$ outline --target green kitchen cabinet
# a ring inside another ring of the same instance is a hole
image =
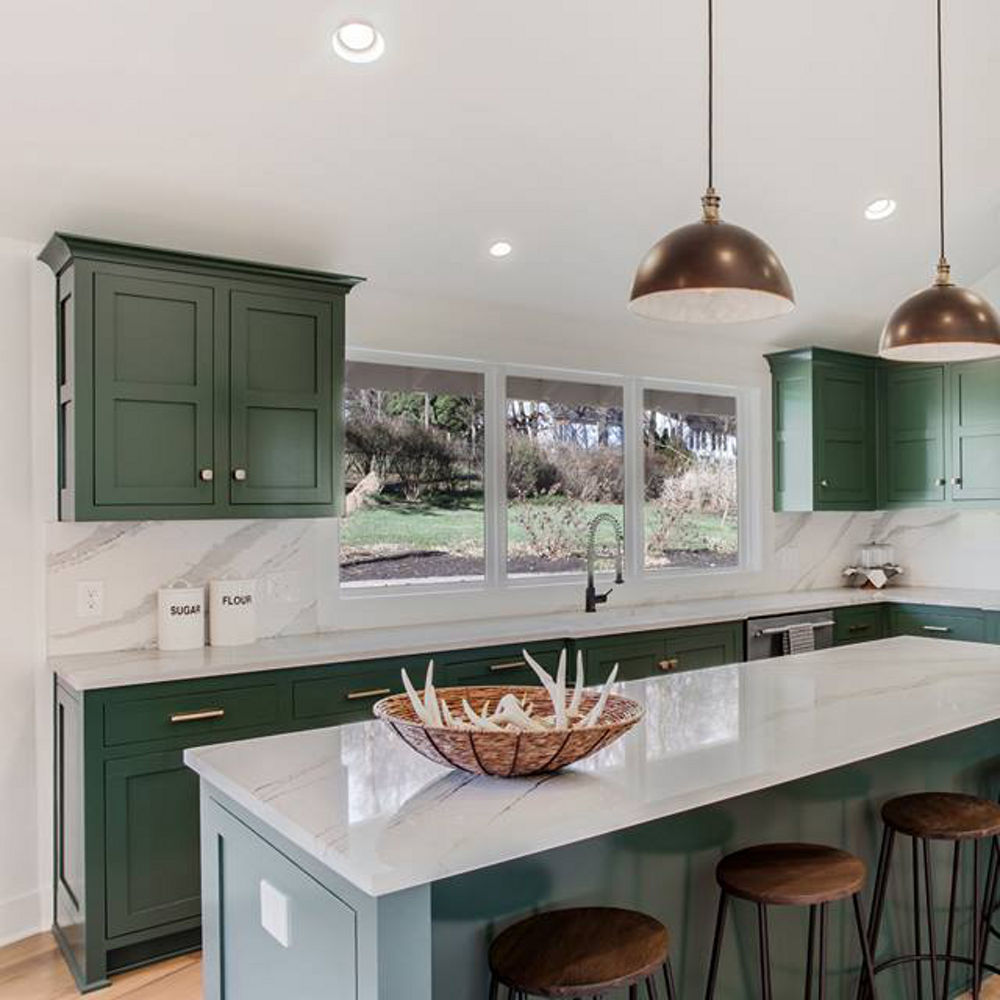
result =
[[[884,638],[886,633],[885,606],[880,603],[868,605],[854,605],[834,609],[834,645],[847,645]]]
[[[768,355],[772,376],[774,507],[778,511],[866,510],[877,508],[877,480],[878,420],[877,389],[878,361],[872,358],[814,347]]]
[[[619,668],[619,680],[633,680],[669,672],[688,670],[739,662],[744,658],[742,622],[725,622],[648,632],[642,632],[580,640],[576,644],[584,653],[587,683],[598,683],[605,679],[616,664]]]
[[[40,256],[57,276],[57,355],[60,518],[70,520],[331,516],[339,513],[341,496],[342,400],[344,369],[344,298],[360,278],[133,246],[56,233]]]
[[[947,496],[946,447],[946,415],[945,396],[946,374],[944,367],[897,363],[886,365],[883,372],[885,442],[883,467],[885,499],[888,505],[908,505],[943,502]]]
[[[891,604],[888,609],[890,636],[917,635],[936,638],[982,642],[987,641],[986,616],[983,611],[976,609],[903,604]]]
[[[1000,360],[989,360],[952,365],[950,372],[952,464],[950,482],[952,499],[957,502],[980,501],[1000,501]]]

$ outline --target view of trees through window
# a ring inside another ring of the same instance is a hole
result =
[[[366,584],[441,579],[483,579],[485,563],[483,481],[484,429],[483,378],[481,374],[349,361],[345,389],[345,516],[341,519],[340,568],[342,584]]]
[[[644,395],[643,430],[645,473],[645,559],[647,568],[674,566],[705,567],[735,566],[739,561],[739,540],[736,400],[731,397],[647,389]]]
[[[484,374],[369,361],[350,361],[347,366],[345,394],[345,511],[340,530],[340,576],[345,586],[449,580],[484,580],[486,560],[484,483],[486,422]],[[626,435],[622,386],[553,378],[510,375],[504,381],[503,413],[506,467],[506,571],[512,577],[582,572],[585,568],[589,525],[598,514],[609,514],[624,527]],[[644,463],[643,525],[646,569],[735,567],[740,562],[736,399],[731,396],[646,387],[642,400],[641,445]],[[597,568],[613,566],[613,534],[605,525],[598,537]]]
[[[508,573],[514,575],[541,573],[578,572],[585,568],[589,522],[600,513],[609,513],[622,526],[624,498],[622,387],[532,378],[511,377],[507,379],[506,430]],[[606,525],[599,536],[598,568],[613,565],[613,533]]]

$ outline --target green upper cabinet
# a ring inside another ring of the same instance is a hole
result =
[[[65,520],[331,516],[339,513],[341,429],[344,358],[344,298],[359,278],[159,250],[56,234],[40,256],[57,275],[57,297],[60,517]]]
[[[896,363],[888,363],[883,372],[885,426],[884,473],[885,498],[888,504],[918,504],[940,502],[946,500],[946,449],[945,370],[942,366],[930,366]]]
[[[876,466],[878,414],[876,399],[877,361],[873,358],[814,348],[771,354],[767,359],[772,370],[774,437],[774,509],[780,511],[837,510],[868,510],[877,507]]]
[[[956,364],[950,370],[952,461],[950,483],[952,499],[956,501],[1000,501],[1000,361],[991,360]]]

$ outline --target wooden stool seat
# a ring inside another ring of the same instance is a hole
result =
[[[900,833],[922,839],[955,841],[980,839],[1000,834],[1000,806],[989,800],[958,793],[916,793],[893,798],[884,804],[881,811],[884,824]]]
[[[803,843],[774,843],[751,847],[726,856],[718,865],[716,874],[719,885],[730,895],[765,905],[813,905],[844,899],[857,893],[865,883],[865,864],[857,857],[837,848]]]
[[[566,909],[531,916],[504,930],[493,942],[489,951],[489,966],[496,980],[519,992],[542,997],[576,997],[582,994],[597,994],[616,987],[631,985],[652,976],[667,963],[670,936],[665,926],[650,916],[630,910],[594,907]]]

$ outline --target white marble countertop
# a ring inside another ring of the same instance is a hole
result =
[[[270,639],[239,647],[208,647],[179,653],[145,649],[56,657],[49,659],[50,668],[69,686],[80,691],[357,660],[554,639],[570,639],[652,629],[676,627],[857,604],[895,602],[1000,610],[1000,591],[924,588],[897,586],[878,591],[846,587],[603,608],[593,615],[580,611],[375,629],[358,629]]]
[[[209,783],[363,891],[376,897],[710,804],[1000,719],[1000,646],[916,637],[898,638],[627,683],[620,690],[646,704],[644,723],[603,752],[552,777],[510,780],[475,777],[425,761],[379,721],[297,733],[185,751],[185,761]]]

